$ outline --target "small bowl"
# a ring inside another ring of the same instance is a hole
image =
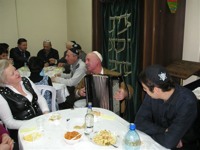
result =
[[[77,143],[83,138],[83,134],[81,132],[77,131],[67,131],[64,135],[64,139],[67,144],[72,144],[70,145]]]

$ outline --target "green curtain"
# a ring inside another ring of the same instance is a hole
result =
[[[136,113],[141,103],[141,96],[139,90],[137,78],[138,70],[139,66],[139,62],[141,54],[138,47],[139,43],[138,37],[139,33],[139,0],[114,0],[103,4],[102,12],[104,16],[103,25],[103,45],[102,54],[105,61],[103,61],[103,65],[109,69],[114,70],[119,72],[125,76],[125,81],[129,84],[134,88],[134,94],[132,99],[127,101],[126,111],[124,117],[128,122],[133,122]]]

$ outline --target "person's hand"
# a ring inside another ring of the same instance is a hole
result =
[[[58,65],[56,66],[60,67],[64,67],[65,63],[58,63]]]
[[[176,148],[180,148],[183,147],[183,144],[181,140],[180,140],[176,147]]]
[[[52,58],[50,58],[49,61],[50,64],[56,64],[56,59]]]
[[[127,92],[123,89],[122,88],[120,89],[115,93],[113,97],[115,98],[113,99],[120,100],[124,100],[125,98],[126,96],[127,98]]]
[[[43,114],[47,114],[51,112],[48,111],[44,111]]]
[[[57,73],[59,74],[55,74],[55,77],[61,77],[61,73]]]
[[[2,136],[2,144],[8,144],[11,150],[13,149],[14,143],[13,139],[6,133],[5,132]]]
[[[44,65],[44,67],[48,67],[49,65],[49,63],[47,61]]]
[[[83,97],[87,95],[86,94],[85,87],[83,88],[78,91],[79,96]]]
[[[0,150],[12,150],[13,149],[13,145],[12,148],[11,148],[9,144],[7,144],[1,143],[0,146]]]
[[[53,82],[57,82],[55,81],[56,77],[57,76],[53,76],[52,78],[51,76],[51,81]]]

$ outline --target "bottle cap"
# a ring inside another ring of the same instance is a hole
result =
[[[92,107],[92,102],[88,102],[88,107]]]
[[[130,130],[135,130],[136,128],[135,124],[134,123],[130,123]]]

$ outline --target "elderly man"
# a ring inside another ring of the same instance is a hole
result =
[[[44,61],[45,65],[45,67],[50,66],[56,65],[59,58],[59,54],[57,50],[52,48],[52,46],[51,41],[47,40],[43,41],[43,49],[39,50],[38,54],[37,52],[37,57],[38,57]]]
[[[70,66],[70,70],[71,70],[69,74],[64,74],[64,73],[60,75],[61,74],[56,75],[56,76],[51,78],[52,80],[52,81],[65,84],[67,87],[68,85],[68,90],[71,96],[67,97],[67,101],[61,104],[59,104],[59,109],[63,109],[68,108],[74,107],[73,106],[75,99],[74,90],[77,85],[85,75],[86,73],[86,69],[85,64],[79,57],[79,50],[77,47],[73,47],[68,50],[67,51],[65,59],[67,60],[67,62]]]
[[[81,46],[74,41],[67,41],[66,44],[66,52],[65,50],[64,55],[58,62],[58,67],[64,67],[65,69],[65,73],[69,73],[70,71],[70,64],[68,64],[66,59],[65,59],[67,52],[67,50],[72,49],[70,48],[77,47],[75,48],[79,49],[79,58],[83,60],[81,61],[85,61],[86,53],[82,50]]]
[[[11,49],[10,52],[10,58],[12,58],[13,59],[14,67],[17,69],[26,65],[27,65],[29,57],[30,57],[30,53],[31,52],[27,51],[27,40],[23,38],[19,38],[17,44],[19,45],[16,47]]]
[[[56,77],[52,77],[52,81],[65,84],[67,86],[76,86],[81,80],[85,75],[86,71],[85,64],[79,57],[79,49],[75,47],[72,48],[68,50],[67,51],[65,59],[67,60],[67,62],[70,66],[71,71],[70,74],[65,74],[57,75]]]
[[[165,147],[172,149],[181,148],[181,150],[192,149],[199,149],[197,146],[197,139],[198,133],[195,131],[199,131],[199,125],[193,123],[197,116],[197,99],[193,93],[189,90],[181,86],[174,83],[165,68],[159,65],[153,65],[148,67],[143,71],[139,74],[139,79],[142,85],[144,91],[147,93],[143,102],[138,112],[137,111],[135,122],[137,129],[142,131],[149,135],[156,141]]]
[[[120,74],[120,73],[112,71],[102,67],[102,57],[100,53],[96,51],[94,51],[87,54],[85,63],[86,65],[88,75],[89,74],[104,74],[114,76],[119,76]],[[125,89],[127,89],[126,88],[124,83],[122,83],[120,87],[122,87],[115,93],[114,98],[117,100],[123,100],[126,98],[131,98],[131,97],[133,94],[133,88],[129,85],[128,84],[129,95]],[[77,97],[85,97],[86,95],[85,84],[83,79],[77,86],[75,92]],[[125,109],[125,102],[123,101],[121,104],[121,113],[123,113]],[[130,95],[129,96],[129,97],[126,96]]]

